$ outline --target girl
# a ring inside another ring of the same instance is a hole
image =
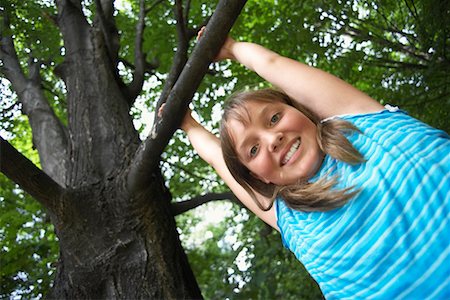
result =
[[[437,299],[450,299],[450,222],[450,140],[447,134],[426,125],[393,107],[384,107],[367,95],[328,73],[279,55],[256,44],[235,41],[228,37],[217,58],[236,60],[276,86],[278,90],[266,90],[240,93],[233,96],[225,110],[221,126],[220,140],[205,129],[187,113],[181,127],[187,134],[198,154],[213,167],[238,198],[260,218],[280,232],[284,245],[294,253],[318,283],[326,298]]]

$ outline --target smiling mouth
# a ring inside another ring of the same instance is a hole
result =
[[[301,139],[300,138],[295,142],[293,143],[291,147],[286,154],[282,161],[282,165],[284,165],[289,162],[289,161],[297,150],[299,149],[301,143]]]

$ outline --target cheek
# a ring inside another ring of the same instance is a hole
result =
[[[253,162],[249,168],[252,172],[261,177],[268,178],[268,177],[274,169],[274,165],[272,161],[262,155],[260,155],[260,157]]]
[[[300,124],[298,124],[300,127],[301,128],[304,130],[310,131],[315,129],[316,127],[313,122],[312,122],[306,117],[302,117],[299,121]]]
[[[301,112],[295,109],[294,110],[289,112],[289,121],[292,123],[297,123],[294,125],[299,126],[304,126],[308,127],[315,124],[308,118],[308,117]]]

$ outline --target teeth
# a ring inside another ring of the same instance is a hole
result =
[[[300,145],[300,139],[298,139],[291,147],[285,156],[282,162],[283,165],[287,163],[288,162],[299,147]]]

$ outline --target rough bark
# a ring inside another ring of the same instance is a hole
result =
[[[176,2],[180,45],[184,45],[179,60],[175,61],[173,80],[168,83],[167,91],[172,91],[170,101],[175,104],[173,115],[179,118],[167,118],[158,131],[158,139],[141,144],[129,113],[130,99],[118,80],[114,62],[117,50],[115,25],[112,16],[112,0],[97,0],[100,21],[89,24],[83,14],[81,0],[57,0],[58,15],[57,24],[61,31],[66,51],[64,61],[57,69],[66,84],[68,123],[67,129],[59,121],[41,90],[38,64],[32,59],[27,77],[21,69],[11,36],[2,36],[0,56],[3,62],[2,71],[11,82],[29,118],[33,133],[33,138],[41,158],[42,171],[22,156],[7,141],[1,140],[1,171],[31,194],[47,208],[60,243],[60,255],[55,282],[48,298],[63,299],[73,298],[80,299],[197,299],[202,297],[198,286],[180,242],[170,202],[171,196],[157,167],[162,150],[168,142],[182,116],[180,112],[187,104],[233,23],[227,19],[235,20],[245,1],[222,1],[215,22],[213,16],[210,26],[222,29],[214,38],[206,36],[200,49],[185,67],[187,74],[179,76],[187,57],[188,34],[180,0]],[[135,174],[143,174],[144,180],[130,185],[130,170]],[[136,73],[142,74],[142,53],[136,53]],[[136,77],[136,83],[139,89],[141,78]],[[141,1],[141,14],[146,9]],[[138,32],[137,45],[142,38]],[[141,160],[142,154],[149,159]],[[228,25],[223,28],[224,19]],[[143,22],[138,27],[143,30]]]
[[[125,186],[120,182],[115,181],[102,185],[102,188],[94,187],[73,191],[68,195],[71,205],[60,212],[56,228],[60,242],[61,251],[54,288],[48,298],[61,299],[75,298],[81,299],[200,299],[201,294],[179,240],[175,222],[166,200],[170,197],[165,189],[161,176],[155,174],[152,183],[146,191],[132,198],[126,190],[117,187]],[[148,204],[144,207],[136,205],[139,197],[145,198]]]
[[[128,105],[115,79],[115,75],[110,66],[111,62],[105,44],[103,32],[98,28],[90,26],[85,19],[79,6],[69,1],[59,0],[57,4],[58,8],[58,23],[63,37],[66,50],[65,61],[60,68],[64,75],[67,91],[67,97],[69,122],[69,151],[70,171],[68,175],[67,185],[73,188],[98,183],[105,178],[111,178],[117,175],[132,155],[139,142],[138,137],[128,113]]]

